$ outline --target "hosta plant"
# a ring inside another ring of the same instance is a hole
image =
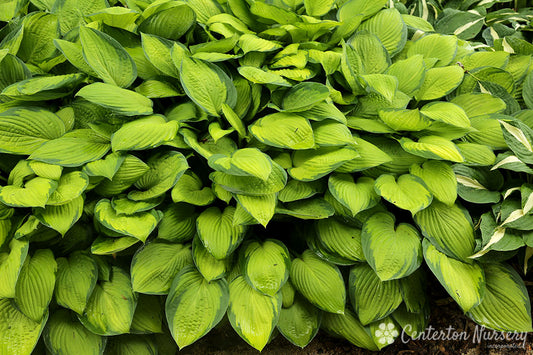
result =
[[[495,32],[487,43],[466,41],[479,35],[466,36],[414,11],[411,5],[387,0],[305,1],[202,0],[172,1],[14,0],[0,2],[0,300],[0,354],[30,354],[40,339],[50,354],[170,354],[197,341],[221,322],[228,322],[247,343],[261,351],[278,332],[296,346],[305,347],[321,329],[361,347],[376,351],[393,342],[402,330],[414,337],[428,325],[429,303],[425,288],[428,278],[435,277],[467,316],[483,326],[502,331],[531,332],[530,301],[522,277],[530,269],[533,252],[533,102],[532,45],[515,33]]]

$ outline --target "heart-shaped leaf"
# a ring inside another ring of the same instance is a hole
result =
[[[431,204],[433,197],[429,190],[421,179],[413,175],[407,174],[402,175],[396,180],[393,175],[383,174],[375,181],[375,189],[378,194],[388,201],[400,208],[410,211],[412,215],[413,215],[427,207]]]

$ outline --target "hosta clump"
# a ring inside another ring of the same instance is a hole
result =
[[[443,10],[444,17],[416,17],[417,5],[395,2],[362,0],[270,2],[231,0],[222,4],[212,0],[142,2],[66,1],[30,2],[9,1],[0,6],[0,158],[0,354],[30,354],[38,343],[53,354],[172,353],[195,342],[222,321],[229,323],[242,338],[256,349],[264,349],[276,330],[295,345],[305,347],[321,329],[367,349],[378,350],[394,341],[403,329],[411,337],[426,329],[430,304],[425,292],[426,278],[435,276],[468,317],[489,328],[505,331],[531,331],[530,301],[519,272],[527,273],[533,253],[533,184],[533,75],[530,68],[532,48],[519,34],[494,24],[484,44],[465,41],[477,37],[478,21],[468,22],[457,34],[445,26],[446,16],[472,14],[464,8]]]

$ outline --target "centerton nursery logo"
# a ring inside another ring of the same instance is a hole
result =
[[[486,347],[494,347],[525,348],[528,332],[507,332],[492,330],[476,324],[473,333],[462,330],[455,329],[454,327],[450,326],[442,330],[438,330],[429,325],[424,331],[419,333],[412,331],[413,327],[408,323],[402,331],[400,338],[403,343],[407,343],[412,340],[441,341],[470,341],[474,344],[478,344],[482,341],[491,342],[504,342],[508,344],[491,344]],[[379,325],[380,329],[382,324],[384,328],[390,329],[383,323]],[[378,336],[376,331],[376,337]]]
[[[399,333],[395,326],[392,322],[388,322],[390,323],[383,323],[379,324],[377,331],[376,329],[374,334],[376,338],[381,345],[389,345],[393,343],[395,339],[399,334]]]

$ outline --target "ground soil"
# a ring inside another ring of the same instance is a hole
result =
[[[473,336],[476,329],[476,324],[466,317],[454,301],[447,295],[445,290],[433,279],[428,287],[431,295],[431,313],[429,324],[438,331],[445,331],[450,326],[459,332],[463,331],[470,336],[470,340],[451,341],[438,341],[422,340],[403,342],[399,337],[395,343],[383,349],[379,354],[394,355],[523,355],[533,355],[533,333],[529,334],[525,342],[519,341],[497,341],[489,340],[477,342],[472,341]],[[347,354],[362,355],[379,353],[361,349],[354,346],[346,340],[334,338],[320,331],[311,343],[303,349],[291,344],[280,333],[263,349],[262,354],[273,355],[302,355],[307,354],[312,355],[319,354],[330,355]],[[212,330],[209,334],[192,345],[183,349],[179,354],[188,355],[198,355],[211,354],[215,355],[238,354],[260,354],[257,350],[253,349],[234,332],[230,325],[226,322]],[[533,296],[533,282],[526,280],[526,284],[531,298]]]

